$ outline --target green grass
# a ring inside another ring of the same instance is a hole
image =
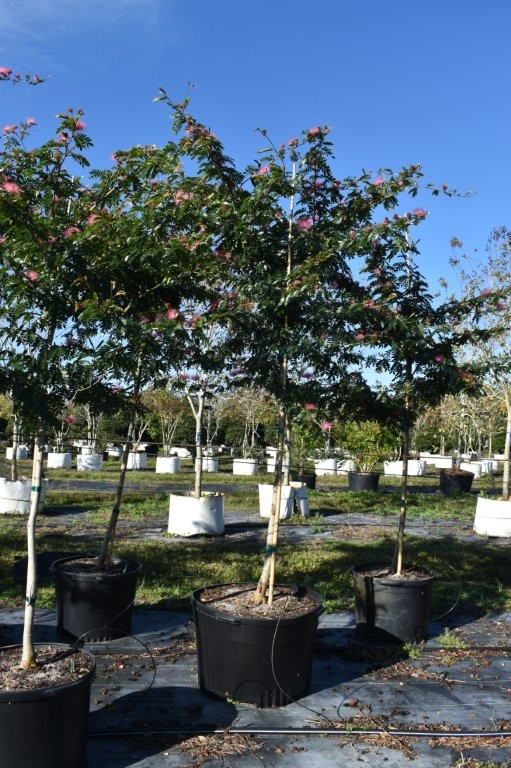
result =
[[[123,500],[116,551],[119,555],[135,557],[144,563],[145,575],[137,593],[137,605],[157,607],[188,607],[191,591],[206,584],[257,580],[262,563],[265,540],[265,527],[254,529],[250,537],[202,537],[179,540],[165,533],[168,513],[168,490],[157,490],[160,485],[181,487],[192,479],[191,467],[176,475],[157,475],[146,471],[130,473]],[[286,543],[283,534],[278,555],[278,579],[282,582],[299,583],[316,589],[322,596],[327,610],[353,610],[353,593],[350,566],[362,562],[390,562],[394,547],[395,517],[399,512],[399,493],[392,492],[399,482],[397,478],[384,478],[379,493],[352,493],[335,489],[346,484],[344,478],[327,476],[318,480],[318,490],[309,493],[311,517],[307,522],[310,534],[296,543]],[[434,537],[406,535],[406,561],[428,566],[438,574],[434,592],[433,616],[439,616],[451,610],[479,615],[487,611],[510,609],[511,563],[508,544],[493,544],[491,540],[473,541],[437,532]],[[54,490],[50,482],[45,514],[38,517],[38,548],[39,552],[60,550],[97,552],[113,500],[113,491]],[[3,514],[0,518],[0,606],[19,607],[23,605],[23,587],[13,580],[13,562],[25,554],[25,518]],[[409,522],[443,520],[456,524],[473,522],[476,499],[474,495],[443,496],[434,493],[410,494],[408,508]],[[253,512],[258,508],[256,481],[270,482],[270,477],[250,478],[220,474],[203,476],[205,483],[230,486],[225,498],[226,510]],[[371,513],[376,519],[372,535],[363,527],[330,528],[329,517],[334,515]],[[40,588],[37,605],[45,608],[55,605],[52,585]],[[411,478],[410,485],[438,485],[438,478]],[[103,470],[97,478],[115,483],[118,466],[115,471]],[[283,528],[304,522],[302,518],[283,522]],[[90,473],[78,473],[81,481],[93,479]],[[157,534],[157,538],[142,537],[149,529]],[[61,470],[59,478],[71,479],[73,475]],[[59,519],[62,511],[67,512],[65,526]]]

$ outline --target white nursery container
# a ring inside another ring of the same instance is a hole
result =
[[[31,480],[20,480],[14,481],[3,478],[0,478],[0,513],[15,513],[28,514],[30,510],[30,501],[32,484]],[[38,509],[39,513],[43,510],[47,487],[46,481],[43,481]]]
[[[249,476],[257,475],[258,471],[259,465],[258,461],[254,459],[245,459],[239,458],[233,460],[233,475],[251,475]]]
[[[50,452],[47,456],[47,469],[70,469],[72,464],[72,454],[67,452]]]
[[[176,456],[162,456],[156,458],[156,466],[155,473],[166,473],[170,474],[179,473],[181,466],[181,461],[180,457]]]
[[[294,509],[294,501],[296,498],[300,513],[305,517],[309,517],[309,503],[306,485],[301,483],[295,483],[283,486],[281,490],[281,499],[279,519],[283,520],[291,517]],[[258,484],[259,496],[260,518],[269,518],[271,513],[273,486],[272,484]]]
[[[128,470],[138,470],[147,468],[147,454],[144,452],[131,452],[128,454],[127,467]]]
[[[207,535],[220,535],[224,533],[224,495],[219,493],[203,493],[200,498],[185,495],[171,494],[169,504],[168,532],[172,534],[186,537],[200,534]]]
[[[92,454],[88,455],[77,455],[77,471],[100,471],[102,468],[103,457],[102,454]]]
[[[26,460],[28,457],[28,450],[25,445],[19,445],[16,452],[17,460]],[[13,459],[14,449],[12,446],[6,448],[6,459],[11,460]]]
[[[315,469],[316,475],[326,475],[337,474],[337,467],[338,463],[337,459],[333,458],[324,459],[315,461]]]
[[[511,501],[504,501],[482,497],[478,497],[477,502],[473,530],[477,533],[490,536],[499,537],[511,537]]]

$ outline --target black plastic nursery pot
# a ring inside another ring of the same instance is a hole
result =
[[[380,474],[376,472],[348,472],[348,487],[350,491],[358,492],[359,491],[378,491]]]
[[[412,642],[420,642],[426,640],[430,614],[433,583],[437,575],[430,570],[417,566],[405,566],[403,575],[399,577],[388,575],[388,567],[380,563],[368,563],[354,566],[350,569],[354,578],[355,600],[355,610],[357,633],[365,640],[370,641],[399,643]]]
[[[87,737],[91,684],[94,673],[95,663],[90,653],[80,650],[90,658],[92,668],[76,681],[59,686],[17,691],[0,690],[0,765],[4,768],[87,768]],[[70,664],[73,657],[71,653]]]
[[[297,594],[302,594],[314,602],[314,609],[302,615],[285,618],[236,616],[215,608],[214,603],[200,602],[204,591],[217,587],[209,587],[197,590],[192,595],[192,605],[196,636],[199,684],[200,689],[218,696],[256,705],[262,708],[283,706],[299,697],[309,686],[312,666],[314,641],[319,617],[323,610],[321,596],[310,589],[295,590]],[[253,592],[256,585],[240,583],[239,590]]]
[[[315,490],[316,486],[316,473],[291,473],[291,478],[290,478],[292,482],[300,482],[304,483],[309,490]]]
[[[68,557],[54,562],[50,567],[55,583],[57,611],[57,629],[60,637],[82,638],[91,641],[108,640],[130,634],[137,581],[143,567],[139,561],[113,559],[112,564],[117,568],[113,571],[97,572],[77,569],[78,562],[84,558]],[[85,558],[89,563],[94,563],[94,558]]]
[[[441,492],[446,494],[460,492],[470,492],[474,477],[474,473],[464,470],[441,469],[440,472],[439,487]]]

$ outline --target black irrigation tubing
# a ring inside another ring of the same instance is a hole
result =
[[[358,736],[381,735],[416,738],[424,737],[431,738],[448,738],[452,739],[469,738],[511,738],[511,731],[454,731],[416,730],[375,728],[369,729],[313,727],[308,728],[232,727],[228,728],[188,728],[143,730],[109,731],[95,731],[87,733],[90,738],[127,738],[135,736],[194,735],[202,735],[207,734],[267,736],[276,735],[319,735],[323,736],[338,735]]]

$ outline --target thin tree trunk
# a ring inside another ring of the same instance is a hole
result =
[[[25,669],[36,666],[36,655],[33,640],[33,629],[35,608],[37,592],[37,564],[35,538],[36,520],[41,494],[43,475],[43,461],[45,437],[44,429],[40,426],[34,445],[34,451],[30,508],[27,524],[27,572],[25,596],[25,605],[22,654],[21,667]]]
[[[195,445],[196,449],[195,466],[195,477],[194,498],[201,498],[202,488],[202,463],[203,457],[202,434],[203,419],[205,396],[203,392],[199,392],[197,399],[197,404],[195,404],[190,394],[187,394],[187,398],[191,407],[193,414],[195,418],[196,426]]]
[[[505,392],[505,400],[507,417],[506,422],[506,429],[504,455],[504,462],[502,488],[502,497],[505,501],[509,499],[510,454],[511,442],[511,402],[510,393],[508,388],[506,385]]]
[[[142,356],[140,356],[138,362],[137,369],[135,375],[133,394],[133,407],[131,413],[127,439],[124,445],[119,476],[113,505],[110,516],[96,564],[99,571],[103,571],[111,555],[120,511],[127,469],[129,453],[132,449],[133,443],[133,437],[140,394],[142,369]]]
[[[17,466],[17,457],[19,442],[20,423],[18,415],[14,415],[13,426],[13,446],[11,468],[11,481],[17,481],[18,477]]]

